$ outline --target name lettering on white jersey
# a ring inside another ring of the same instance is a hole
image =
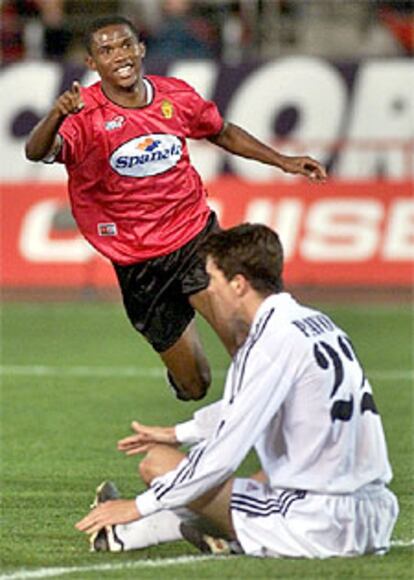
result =
[[[179,138],[175,135],[161,134],[150,134],[135,138],[125,143],[113,152],[110,158],[110,165],[119,175],[140,178],[152,176],[164,173],[176,165],[180,160],[182,156],[182,144]]]
[[[335,327],[331,320],[326,316],[322,314],[317,314],[317,315],[304,318],[300,320],[295,320],[291,322],[307,337],[317,336],[321,334],[335,330]]]

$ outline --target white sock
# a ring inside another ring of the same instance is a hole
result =
[[[163,510],[134,522],[127,524],[120,524],[115,526],[115,530],[116,534],[123,543],[125,551],[140,549],[166,542],[176,541],[182,539],[182,535],[179,528],[181,521],[191,519],[195,516],[190,510],[184,508],[180,510]]]

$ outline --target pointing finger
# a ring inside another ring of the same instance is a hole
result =
[[[78,81],[74,81],[72,84],[71,90],[76,96],[80,97],[80,84]]]
[[[84,106],[84,104],[82,100],[81,90],[81,86],[79,82],[75,80],[72,84],[71,91],[73,99],[74,97],[75,103],[74,112],[79,112]]]

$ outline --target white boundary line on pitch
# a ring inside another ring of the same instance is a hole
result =
[[[165,376],[165,369],[162,367],[145,367],[143,368],[132,366],[70,366],[32,365],[0,365],[0,376],[38,376],[42,377],[47,376],[92,377],[143,378],[161,378]],[[376,380],[414,380],[414,369],[407,370],[392,370],[372,371],[366,373],[369,379]],[[225,376],[226,371],[223,369],[213,369],[213,375],[220,377]]]
[[[36,570],[21,570],[8,574],[0,575],[0,580],[31,580],[55,577],[76,573],[116,571],[121,570],[149,568],[168,567],[178,565],[194,564],[200,562],[211,560],[218,560],[216,556],[209,555],[207,556],[184,556],[175,558],[171,558],[148,560],[138,560],[112,564],[102,564],[86,566],[60,567],[41,568]],[[391,542],[391,547],[409,547],[414,546],[414,539],[406,541],[396,540]],[[233,561],[237,556],[230,556],[228,557],[220,557],[219,561]]]
[[[35,376],[68,376],[91,377],[112,377],[127,378],[131,377],[144,378],[161,378],[165,376],[165,370],[161,367],[145,367],[143,368],[131,366],[122,367],[112,366],[61,366],[39,365],[0,365],[0,375],[4,376],[8,375]],[[224,371],[218,371],[220,374]]]
[[[36,570],[27,570],[23,569],[9,574],[0,575],[0,580],[27,580],[53,577],[76,573],[97,572],[101,572],[145,568],[150,568],[167,567],[179,565],[195,564],[199,562],[217,559],[214,555],[203,556],[184,556],[183,557],[148,560],[141,560],[129,561],[112,564],[110,563],[85,566],[61,567],[40,568]],[[230,557],[220,557],[220,561],[233,560],[234,556]]]

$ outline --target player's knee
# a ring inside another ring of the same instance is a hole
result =
[[[154,472],[154,463],[153,458],[150,450],[145,457],[140,463],[138,467],[139,474],[142,480],[145,484],[149,486],[154,478],[155,477]]]
[[[211,373],[209,367],[207,366],[192,374],[188,373],[185,377],[180,377],[179,381],[170,371],[167,376],[167,379],[171,387],[175,392],[178,399],[183,400],[200,400],[205,396],[211,383]]]
[[[206,368],[201,369],[196,377],[184,387],[186,391],[190,393],[192,400],[199,400],[203,398],[206,394],[211,384],[211,374],[210,370],[207,366]]]
[[[154,478],[161,476],[175,468],[184,455],[176,451],[176,449],[168,445],[159,444],[152,447],[140,463],[138,469],[140,477],[145,484],[149,486]]]

